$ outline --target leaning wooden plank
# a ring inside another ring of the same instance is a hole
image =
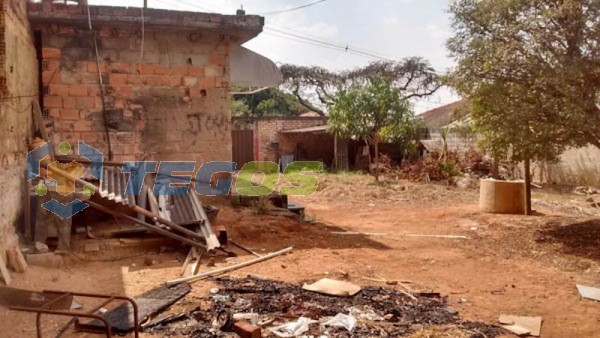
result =
[[[6,286],[10,285],[11,281],[11,279],[10,275],[3,258],[2,259],[2,255],[0,255],[0,271],[4,280]]]
[[[195,247],[192,247],[188,253],[186,257],[182,266],[180,276],[184,276],[188,266],[190,262],[193,258],[196,250]]]
[[[431,238],[439,238],[458,239],[468,239],[468,237],[467,236],[451,235],[430,235],[412,234],[408,234],[404,236],[411,237]]]
[[[172,288],[162,286],[155,288],[135,298],[138,308],[138,313],[139,323],[143,322],[149,317],[158,313],[162,310],[178,301],[191,291],[189,284],[182,284]],[[104,317],[115,331],[121,333],[126,333],[134,328],[133,309],[129,303],[125,303],[104,314]],[[79,326],[79,329],[86,331],[95,331],[104,327],[102,322],[95,320]]]
[[[169,286],[177,285],[186,282],[192,282],[211,277],[248,266],[271,259],[272,258],[288,253],[292,251],[294,247],[290,247],[279,251],[268,254],[261,257],[227,267],[221,268],[195,275],[172,280],[166,282],[166,285]]]
[[[18,245],[14,247],[9,249],[8,248],[7,253],[8,263],[12,270],[18,273],[22,273],[26,271],[28,267],[27,263]]]

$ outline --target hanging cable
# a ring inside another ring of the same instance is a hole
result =
[[[108,122],[105,100],[105,88],[102,77],[99,54],[96,32],[93,30],[89,3],[86,2],[89,30],[93,34],[93,38],[95,53],[98,77],[99,81],[98,82],[100,89],[104,127],[107,140],[108,154],[109,160],[113,161],[113,154],[111,144]]]
[[[324,2],[328,0],[320,0],[318,1],[299,6],[287,9],[274,11],[259,13],[257,14],[262,15],[274,15],[286,13],[299,10],[319,4],[320,4]]]

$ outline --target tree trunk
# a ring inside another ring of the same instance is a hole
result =
[[[494,154],[493,156],[492,173],[492,178],[497,179],[499,179],[499,160],[498,156]]]
[[[370,145],[368,139],[365,138],[365,144],[368,151],[367,150],[368,156],[368,173],[370,173],[370,168],[372,161],[372,159],[370,149]]]
[[[531,193],[531,176],[530,159],[526,157],[524,165],[525,169],[525,191],[526,207],[525,214],[528,215],[532,215]]]
[[[379,181],[379,146],[379,139],[377,136],[374,141],[375,157],[375,177],[376,181]]]

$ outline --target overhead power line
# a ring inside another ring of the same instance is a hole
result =
[[[381,60],[385,60],[392,61],[389,58],[369,52],[367,52],[345,45],[337,43],[332,43],[318,39],[308,37],[298,34],[288,32],[267,26],[265,29],[288,37],[293,38],[300,42],[308,42],[312,44],[318,44],[323,47],[329,47],[334,48],[345,51],[351,53],[368,57],[375,59]]]
[[[320,0],[318,1],[299,6],[287,9],[274,11],[259,13],[259,15],[275,15],[295,11],[309,7],[310,7],[324,2],[328,0]]]

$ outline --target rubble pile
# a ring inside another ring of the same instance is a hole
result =
[[[225,314],[229,316],[255,314],[254,324],[262,328],[264,337],[285,337],[278,328],[285,324],[297,325],[298,331],[288,336],[317,337],[394,337],[408,335],[416,330],[427,327],[450,326],[463,330],[471,337],[494,337],[503,332],[498,327],[480,323],[461,321],[457,311],[448,306],[445,298],[436,293],[411,294],[382,287],[364,287],[356,296],[346,297],[331,296],[305,290],[300,285],[290,284],[262,279],[250,276],[243,279],[220,278],[215,280],[218,286],[206,300],[205,306],[196,307],[185,315],[173,316],[173,320],[167,320],[146,328],[146,331],[166,336],[174,336],[185,335],[193,337],[237,337],[237,335],[221,330],[222,324],[218,318]]]

